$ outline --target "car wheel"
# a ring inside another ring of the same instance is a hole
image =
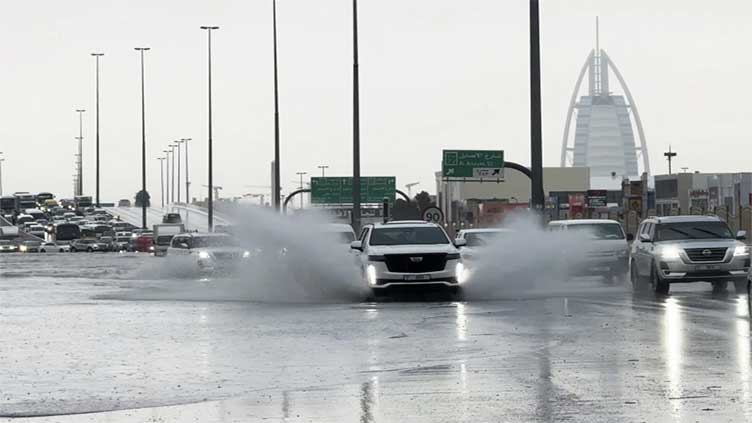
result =
[[[646,284],[643,278],[638,274],[636,265],[632,264],[630,271],[630,279],[632,284],[633,290],[638,292],[645,291],[646,287]]]
[[[87,251],[88,252],[90,253],[94,251],[93,250],[92,248],[88,248]]]
[[[70,250],[71,252],[76,253],[78,250],[74,247],[73,246]]]
[[[64,249],[60,249],[59,252],[61,253],[65,252]]]
[[[737,294],[739,295],[747,293],[748,287],[748,281],[745,279],[741,280],[735,280],[734,283],[736,295]]]
[[[655,293],[658,294],[664,295],[669,293],[670,285],[668,281],[661,279],[657,268],[654,263],[652,267],[651,276],[651,284]]]
[[[39,251],[40,253],[44,253],[47,251],[44,249],[40,249]]]

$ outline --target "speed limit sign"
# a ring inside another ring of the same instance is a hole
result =
[[[423,209],[422,216],[423,220],[433,223],[439,223],[443,222],[444,218],[443,212],[440,208],[433,206]]]

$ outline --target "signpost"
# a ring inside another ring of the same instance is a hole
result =
[[[504,152],[501,150],[443,150],[442,161],[442,176],[445,178],[467,178],[497,180],[503,180],[504,158]]]
[[[433,206],[425,208],[422,213],[422,219],[428,222],[440,224],[444,221],[444,216],[443,212],[440,208]]]
[[[314,204],[352,204],[353,177],[311,177],[311,202]],[[386,197],[392,204],[395,200],[396,186],[396,177],[361,177],[361,203],[381,204]]]
[[[588,206],[592,209],[598,208],[602,208],[607,206],[607,190],[589,190],[587,192],[588,202]]]

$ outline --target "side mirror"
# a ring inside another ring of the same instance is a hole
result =
[[[643,234],[645,233],[639,235],[639,238],[641,242],[652,242],[652,241],[651,237],[647,234]]]
[[[455,247],[462,247],[467,245],[467,241],[464,239],[455,239],[454,242]]]
[[[350,248],[353,250],[361,251],[362,253],[363,249],[362,242],[360,241],[353,241],[352,243],[351,241]]]
[[[630,242],[634,240],[634,235],[630,233],[626,235],[626,239],[629,243]]]
[[[743,230],[741,230],[737,232],[736,237],[737,240],[743,241],[747,239],[747,232]]]

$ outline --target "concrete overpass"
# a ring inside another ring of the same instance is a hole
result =
[[[208,230],[207,213],[205,209],[193,206],[179,205],[171,205],[164,208],[156,207],[147,208],[147,226],[151,229],[153,225],[162,223],[163,216],[167,213],[179,213],[187,230],[204,232]],[[142,225],[142,209],[139,207],[109,207],[104,209],[115,217],[119,217],[122,221],[130,223],[138,227]],[[226,217],[220,216],[215,212],[214,217],[214,225],[227,225],[231,223]]]

